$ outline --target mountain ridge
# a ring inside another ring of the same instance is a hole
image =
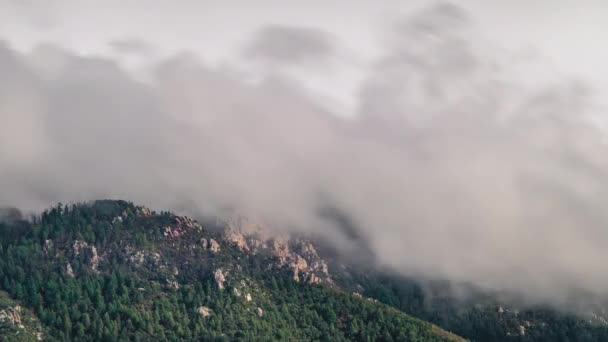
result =
[[[276,238],[265,240],[246,234],[232,222],[223,233],[212,231],[192,219],[167,212],[155,212],[125,201],[103,200],[85,204],[57,205],[31,220],[0,224],[1,284],[13,299],[34,312],[43,327],[42,338],[48,340],[187,340],[195,339],[222,340],[371,340],[458,341],[464,340],[432,324],[410,316],[397,309],[340,289],[334,284],[327,266],[310,241]]]

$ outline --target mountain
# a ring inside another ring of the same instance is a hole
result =
[[[319,253],[314,243],[303,238],[269,237],[238,220],[220,222],[221,230],[213,230],[189,218],[166,212],[157,213],[125,201],[103,201],[65,206],[61,204],[27,220],[13,211],[0,221],[0,287],[6,292],[0,292],[0,339],[10,341],[44,340],[55,341],[75,340],[104,341],[130,340],[139,341],[223,340],[338,341],[463,341],[463,339],[428,322],[413,317],[394,307],[364,296],[337,281],[344,272],[332,273],[332,267]]]

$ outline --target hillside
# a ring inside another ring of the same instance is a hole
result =
[[[124,201],[97,201],[89,204],[54,207],[29,222],[15,219],[0,224],[0,285],[10,297],[1,296],[0,308],[23,308],[21,322],[6,321],[1,332],[4,339],[85,340],[105,341],[128,340],[140,341],[163,340],[270,340],[293,341],[311,340],[340,341],[459,341],[463,339],[432,324],[412,317],[397,309],[345,290],[332,279],[331,270],[309,241],[298,239],[261,238],[255,234],[243,235],[227,221],[225,231],[212,231],[193,220],[166,212],[157,213]]]

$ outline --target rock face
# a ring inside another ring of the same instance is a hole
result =
[[[251,302],[252,301],[252,297],[250,293],[247,293],[245,297],[245,298],[247,302]]]
[[[263,311],[259,306],[256,311],[257,311],[257,313],[258,317],[262,317],[263,315]]]
[[[91,247],[87,252],[89,260],[89,264],[91,267],[92,271],[97,271],[98,266],[100,261],[100,259],[98,255],[97,250],[95,246],[91,246]]]
[[[202,226],[197,222],[188,217],[184,216],[174,216],[173,219],[174,223],[171,225],[163,227],[163,235],[167,238],[177,238],[185,234],[189,230],[202,230]]]
[[[200,306],[197,311],[198,311],[198,313],[204,317],[209,317],[211,315],[212,311],[210,308],[204,306]]]
[[[72,246],[72,251],[75,257],[81,254],[81,253],[85,253],[89,267],[95,272],[97,272],[98,267],[101,260],[100,256],[98,254],[97,250],[95,246],[89,246],[85,241],[79,240],[75,240]]]
[[[168,279],[166,280],[167,286],[168,288],[178,290],[180,287],[179,283],[175,280]]]
[[[242,217],[239,217],[225,221],[224,241],[235,245],[242,251],[254,254],[261,252],[266,252],[277,258],[279,266],[288,267],[292,272],[294,281],[302,281],[313,284],[321,283],[325,282],[332,283],[331,279],[329,275],[327,263],[320,257],[315,247],[310,241],[303,239],[293,239],[285,235],[281,235],[271,234],[271,230],[266,228],[260,224]],[[213,239],[211,240],[212,252],[214,249]]]
[[[220,247],[219,243],[215,240],[214,239],[210,239],[210,249],[213,253],[217,253],[221,250]]]
[[[79,240],[75,240],[73,244],[72,248],[74,255],[78,256],[82,250],[88,247],[88,244],[84,241]]]
[[[224,289],[225,276],[222,271],[221,269],[217,269],[214,274],[214,278],[217,284],[219,289]]]
[[[242,233],[232,230],[228,230],[225,236],[226,241],[232,243],[233,243],[242,251],[250,251],[250,249],[245,237]]]
[[[22,322],[21,319],[21,306],[17,305],[13,307],[8,307],[2,310],[0,310],[0,322],[7,322],[15,326],[20,326],[18,327],[23,328]]]
[[[66,268],[66,275],[72,278],[74,278],[74,272],[72,267],[70,263],[67,263]]]

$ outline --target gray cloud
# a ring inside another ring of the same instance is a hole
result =
[[[20,54],[7,47],[0,48],[0,186],[0,204],[39,209],[58,201],[68,202],[100,198],[125,198],[159,208],[186,208],[190,213],[223,215],[235,210],[275,227],[322,234],[340,246],[358,248],[363,239],[375,255],[378,265],[409,275],[467,283],[486,289],[516,291],[536,300],[560,301],[575,289],[606,296],[608,277],[605,267],[608,213],[602,206],[608,199],[606,147],[603,134],[586,120],[592,109],[586,88],[570,80],[531,82],[478,41],[467,16],[452,8],[441,7],[421,13],[401,23],[387,42],[387,53],[375,63],[360,88],[358,116],[350,119],[331,115],[293,80],[276,74],[258,84],[245,83],[235,71],[209,68],[194,56],[180,55],[156,65],[152,83],[137,82],[114,61],[59,52],[33,56]],[[329,50],[295,34],[287,45],[272,45],[282,60],[298,62],[311,51],[321,55]],[[62,62],[50,73],[39,67],[47,54]],[[306,47],[303,52],[288,51],[299,41]],[[331,229],[342,222],[347,222],[347,230]]]
[[[155,50],[153,46],[146,42],[140,39],[132,38],[120,38],[110,42],[110,46],[118,53],[127,55],[146,56],[154,54]]]
[[[274,25],[265,27],[259,31],[246,51],[246,55],[268,62],[282,64],[299,64],[307,62],[317,62],[325,60],[333,53],[335,44],[333,36],[329,33],[319,29],[306,27],[295,27]]]

